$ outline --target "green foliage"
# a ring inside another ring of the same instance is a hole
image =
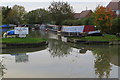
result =
[[[69,6],[71,5],[66,2],[52,2],[48,9],[49,9],[50,14],[51,12],[51,17],[52,21],[55,21],[57,25],[61,25],[64,20],[72,19],[73,17],[73,10],[72,6]]]
[[[25,15],[26,21],[27,23],[32,24],[39,24],[46,23],[50,20],[49,16],[49,12],[47,10],[43,9],[35,9],[37,10],[33,10],[29,12]]]
[[[62,25],[66,25],[69,26],[67,25],[72,26],[82,25],[81,20],[64,20],[62,23]]]
[[[116,18],[112,20],[112,24],[111,31],[110,32],[114,34],[116,33],[120,33],[120,17],[116,17]]]
[[[92,14],[92,16],[85,18],[81,19],[82,24],[85,25],[94,25],[94,16]]]
[[[24,7],[22,6],[16,5],[15,4],[9,12],[6,19],[8,25],[9,24],[20,24],[24,23],[24,16],[26,12]]]
[[[2,23],[5,24],[7,23],[7,19],[6,19],[11,9],[11,7],[7,7],[9,6],[5,7],[2,7]]]
[[[78,19],[74,20],[64,20],[62,24],[63,25],[75,26],[82,25],[94,25],[94,16],[90,16],[90,17],[85,18],[78,20],[80,19],[76,20]]]
[[[0,25],[2,25],[2,8],[0,6]]]

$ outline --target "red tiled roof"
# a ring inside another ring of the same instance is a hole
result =
[[[113,10],[120,10],[120,1],[116,0],[112,0],[107,6],[107,8],[111,8]]]
[[[81,13],[76,13],[74,14],[74,18],[79,19],[83,18],[88,17],[92,14],[92,10],[84,10],[86,11],[82,11]]]

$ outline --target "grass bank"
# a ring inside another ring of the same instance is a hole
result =
[[[47,40],[40,38],[2,38],[2,43],[39,43]]]
[[[111,35],[105,34],[102,36],[92,36],[80,37],[72,37],[69,39],[76,39],[88,41],[116,41],[120,40],[120,37],[115,36],[117,35]]]

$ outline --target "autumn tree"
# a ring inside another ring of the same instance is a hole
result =
[[[110,30],[112,25],[112,21],[113,17],[112,18],[113,14],[113,13],[111,9],[101,6],[100,6],[96,8],[94,18],[95,16],[95,24],[97,27],[99,29],[103,32],[107,32],[107,34]]]
[[[51,14],[51,18],[53,22],[54,20],[56,25],[61,25],[64,20],[71,19],[73,16],[73,10],[72,6],[69,6],[71,5],[66,2],[52,2],[48,9]]]
[[[10,24],[20,24],[24,23],[24,16],[26,12],[24,7],[23,6],[15,5],[14,5],[8,14],[7,18],[7,22]]]

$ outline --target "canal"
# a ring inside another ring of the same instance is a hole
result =
[[[34,48],[17,48],[13,49],[13,48],[6,49],[2,49],[2,53],[0,55],[0,77],[9,78],[118,78],[118,69],[120,65],[118,63],[118,51],[120,48],[120,46],[114,45],[115,46],[103,45],[91,45],[75,44],[66,42],[63,36],[61,36],[52,32],[48,32],[37,30],[35,31],[31,31],[29,37],[39,37],[46,38],[48,41],[48,45],[40,47]]]

